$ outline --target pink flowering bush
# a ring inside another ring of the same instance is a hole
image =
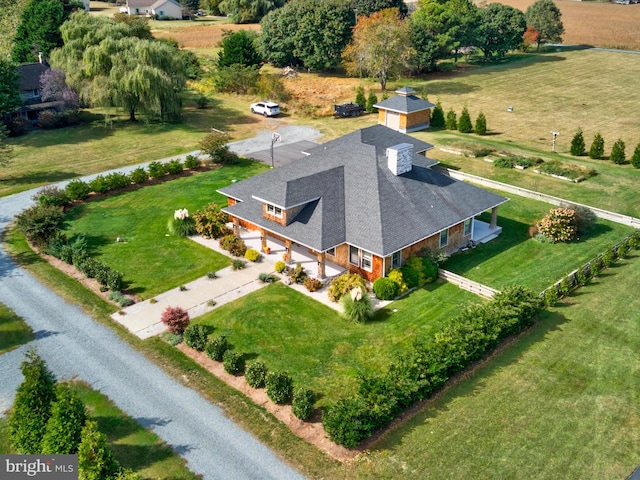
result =
[[[575,239],[577,232],[577,223],[576,214],[574,210],[566,208],[555,208],[550,211],[537,225],[538,232],[555,243],[560,242],[567,242]]]

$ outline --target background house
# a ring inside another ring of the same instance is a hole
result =
[[[124,11],[130,15],[140,15],[151,16],[156,15],[161,19],[182,19],[182,5],[178,2],[174,0],[128,0]]]
[[[44,110],[61,110],[64,104],[62,101],[43,102],[41,97],[40,84],[40,79],[43,73],[50,69],[49,65],[43,60],[41,55],[39,55],[40,61],[36,63],[30,63],[17,66],[18,80],[22,106],[13,114],[33,121],[37,120],[39,113]]]
[[[415,91],[410,88],[404,87],[395,92],[397,95],[374,105],[378,110],[378,123],[400,132],[405,133],[421,130],[428,128],[430,123],[430,111],[435,105],[414,95]]]
[[[294,245],[305,247],[310,255],[317,257],[318,277],[323,278],[327,261],[359,273],[370,280],[386,275],[391,269],[401,266],[410,256],[424,249],[450,253],[464,247],[472,240],[480,240],[479,234],[485,237],[501,233],[497,223],[497,208],[508,199],[452,178],[431,168],[438,163],[424,155],[431,145],[383,126],[378,125],[357,131],[311,149],[308,156],[284,166],[218,190],[228,198],[228,206],[223,209],[229,216],[238,235],[241,227],[259,231],[264,250],[270,237],[284,244],[286,261]],[[481,224],[474,217],[488,210],[492,210],[491,225]]]

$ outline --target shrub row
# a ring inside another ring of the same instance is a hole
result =
[[[604,159],[605,140],[599,132],[595,134],[588,152],[587,150],[582,129],[580,127],[572,138],[570,150],[571,155],[576,156],[582,156],[587,155],[593,159]],[[625,142],[621,139],[614,141],[609,159],[614,163],[618,164],[622,164],[626,163]],[[630,163],[636,168],[640,168],[640,143],[638,143],[630,159]]]
[[[411,404],[429,397],[444,385],[449,378],[496,348],[502,340],[530,326],[541,307],[541,300],[537,295],[521,287],[512,287],[498,294],[487,304],[469,307],[460,315],[452,320],[449,326],[429,339],[416,341],[410,351],[399,356],[385,374],[364,374],[360,376],[358,392],[350,397],[340,399],[324,411],[322,419],[323,425],[331,440],[348,448],[354,447],[367,438],[377,429],[385,426]]]
[[[411,256],[401,268],[391,270],[387,277],[382,277],[375,280],[373,286],[373,291],[378,298],[384,300],[390,300],[405,292],[411,288],[420,287],[435,280],[438,274],[438,267],[435,261],[433,260],[426,254]]]
[[[474,132],[479,135],[485,135],[487,132],[486,116],[481,111],[477,116],[474,124],[473,124],[467,107],[464,107],[459,118],[452,108],[445,114],[440,102],[438,101],[431,114],[431,118],[430,125],[434,128],[445,128],[449,130],[457,130],[463,133],[469,133]]]

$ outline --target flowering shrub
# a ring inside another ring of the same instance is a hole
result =
[[[174,307],[168,306],[163,312],[161,316],[161,321],[166,325],[172,333],[182,334],[189,324],[189,317],[188,312],[180,307]]]
[[[557,208],[551,210],[537,225],[537,229],[541,234],[555,242],[567,242],[575,239],[577,232],[577,224],[575,211],[567,208]]]
[[[360,287],[364,293],[368,290],[365,279],[361,276],[355,273],[346,272],[333,280],[329,288],[328,295],[331,301],[337,302],[346,294],[356,287]]]

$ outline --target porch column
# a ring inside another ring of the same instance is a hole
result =
[[[492,211],[490,225],[490,229],[495,229],[497,226],[497,214],[498,208],[497,206],[492,208]]]
[[[287,265],[291,263],[291,247],[292,249],[291,241],[287,239],[286,241],[285,239],[285,248],[284,261]]]
[[[261,241],[261,250],[262,252],[266,252],[267,248],[267,234],[265,230],[264,229],[260,229]]]
[[[240,230],[239,219],[235,218],[234,217],[232,221],[233,225],[233,234],[237,237],[239,238],[240,236]]]
[[[326,277],[325,272],[326,255],[325,252],[324,252],[317,254],[318,262],[318,277],[319,279],[323,279]]]

